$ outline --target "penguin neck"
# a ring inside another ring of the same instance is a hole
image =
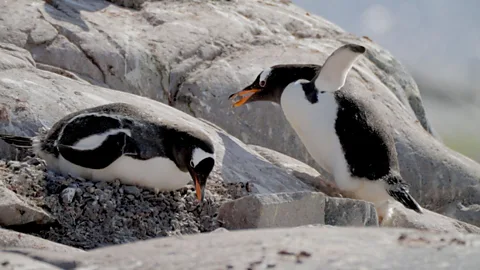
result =
[[[322,66],[310,64],[291,64],[289,65],[279,65],[272,67],[276,71],[269,76],[275,77],[271,80],[276,82],[271,86],[273,90],[271,94],[269,95],[268,100],[280,104],[281,102],[281,98],[285,89],[287,86],[300,80],[304,80],[306,82],[311,81],[317,75]]]

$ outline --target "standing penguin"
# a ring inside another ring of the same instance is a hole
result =
[[[388,200],[392,198],[418,213],[422,213],[422,208],[409,193],[408,186],[400,175],[396,149],[393,137],[389,128],[381,114],[374,110],[369,101],[357,98],[343,88],[347,75],[358,57],[367,51],[364,46],[347,44],[334,51],[327,59],[322,67],[315,65],[279,65],[268,68],[261,72],[253,83],[241,91],[231,95],[230,99],[240,96],[244,98],[234,103],[235,107],[254,101],[270,101],[280,104],[286,118],[317,163],[332,174],[338,187],[342,190],[352,194],[359,199],[369,201],[375,204],[380,222],[391,215]]]
[[[214,166],[214,147],[208,136],[200,130],[193,128],[188,125],[175,124],[147,114],[136,107],[125,103],[113,103],[77,111],[66,116],[53,125],[46,135],[40,135],[33,137],[23,137],[0,134],[0,139],[17,147],[26,148],[32,148],[35,154],[46,161],[48,168],[64,175],[70,175],[98,181],[112,181],[118,178],[122,183],[141,186],[166,191],[179,189],[184,186],[192,179],[194,183],[198,200],[203,201],[206,182],[208,177]]]

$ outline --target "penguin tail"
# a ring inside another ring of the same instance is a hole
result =
[[[389,190],[388,192],[390,196],[394,198],[396,200],[401,203],[407,208],[411,209],[420,214],[424,213],[423,212],[422,208],[408,192],[409,191],[401,190]]]
[[[31,137],[16,136],[12,135],[4,134],[0,134],[0,139],[9,144],[15,147],[20,148],[32,148],[33,146],[33,138]]]
[[[402,178],[397,176],[387,178],[387,182],[388,186],[387,191],[390,196],[402,204],[407,208],[411,209],[420,214],[424,213],[423,212],[422,208],[410,194],[409,192],[409,188],[408,184],[404,182]]]

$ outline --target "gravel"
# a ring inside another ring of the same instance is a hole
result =
[[[52,241],[87,250],[99,247],[130,242],[139,240],[183,234],[190,234],[213,231],[220,227],[217,217],[218,209],[222,203],[246,195],[247,186],[242,183],[227,185],[219,181],[209,180],[205,194],[205,200],[202,205],[196,200],[194,187],[189,185],[177,191],[156,193],[152,190],[139,187],[121,184],[119,180],[112,182],[96,182],[83,179],[62,176],[46,169],[45,162],[38,158],[30,156],[21,161],[10,161],[0,160],[0,170],[3,170],[5,176],[0,183],[20,195],[27,201],[44,209],[55,217],[56,222],[47,226],[33,225],[11,228],[44,238]]]

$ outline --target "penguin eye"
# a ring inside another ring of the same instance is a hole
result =
[[[195,167],[194,164],[193,160],[190,161],[190,165],[193,169]]]
[[[261,80],[259,83],[259,84],[261,87],[265,87],[266,83],[266,81],[265,80]]]

